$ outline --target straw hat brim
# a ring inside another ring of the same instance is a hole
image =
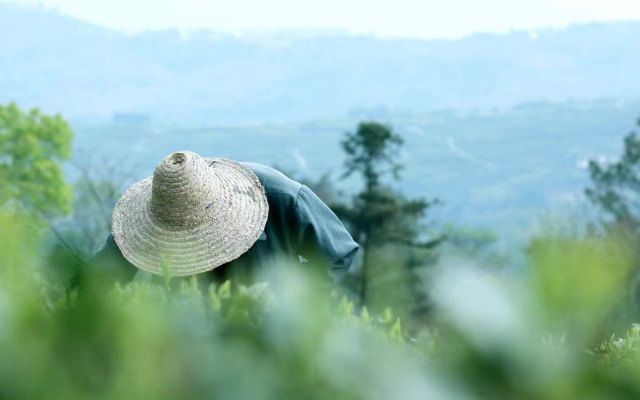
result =
[[[205,221],[197,226],[186,229],[178,229],[165,225],[155,217],[151,208],[153,175],[132,185],[123,195],[114,208],[112,216],[112,234],[124,257],[137,268],[159,275],[184,276],[205,272],[238,258],[252,247],[264,230],[268,216],[269,207],[263,187],[254,173],[242,164],[222,158],[209,158],[205,160],[211,171],[211,177],[219,188],[220,198],[207,200],[208,206]]]

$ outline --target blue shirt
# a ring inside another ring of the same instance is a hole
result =
[[[264,232],[252,247],[239,258],[203,274],[215,281],[220,281],[231,278],[242,280],[249,279],[269,265],[285,262],[298,264],[311,268],[326,268],[327,272],[335,278],[340,278],[346,274],[359,247],[334,213],[318,196],[306,186],[294,181],[275,169],[257,163],[242,163],[254,172],[264,187],[269,205],[269,213]],[[115,275],[117,280],[130,281],[138,270],[125,259],[110,234],[105,245],[95,256],[91,264],[92,268],[108,272]]]

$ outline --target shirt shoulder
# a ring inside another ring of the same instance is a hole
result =
[[[254,172],[265,189],[268,196],[271,194],[282,194],[291,196],[297,198],[298,195],[303,186],[302,184],[288,177],[281,172],[273,168],[261,164],[249,162],[241,162],[253,172]]]

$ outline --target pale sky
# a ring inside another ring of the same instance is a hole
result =
[[[477,32],[507,32],[511,30],[531,30],[550,27],[562,27],[574,23],[619,20],[640,20],[640,0],[393,0],[322,0],[314,1],[292,0],[36,0],[0,0],[6,2],[41,4],[82,20],[130,32],[174,28],[183,30],[206,29],[229,33],[256,32],[297,29],[338,29],[353,33],[367,33],[385,37],[453,38]]]

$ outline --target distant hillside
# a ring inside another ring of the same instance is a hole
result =
[[[0,102],[15,100],[23,106],[39,106],[50,112],[61,112],[72,119],[109,118],[115,113],[127,113],[153,119],[196,121],[218,124],[285,121],[351,115],[383,114],[389,111],[508,106],[524,102],[635,96],[640,93],[640,23],[617,23],[577,26],[561,31],[516,32],[508,35],[476,35],[460,40],[379,40],[372,37],[335,35],[296,37],[284,35],[242,38],[203,32],[185,37],[176,31],[148,33],[132,36],[84,23],[53,12],[0,4]]]
[[[583,191],[588,182],[588,173],[585,168],[588,159],[617,159],[621,153],[623,136],[632,128],[640,113],[640,96],[634,100],[528,104],[504,110],[463,112],[450,111],[397,115],[385,119],[406,141],[400,160],[406,167],[399,187],[410,196],[439,197],[445,204],[434,209],[430,216],[438,222],[490,228],[508,240],[521,240],[529,234],[536,217],[545,210],[581,213],[584,200]],[[358,119],[345,119],[248,126],[221,126],[198,129],[189,129],[151,122],[136,124],[75,124],[74,159],[109,168],[117,164],[117,171],[131,174],[125,186],[152,174],[157,162],[175,150],[192,150],[206,156],[218,156],[279,166],[300,176],[318,177],[328,171],[336,179],[343,170],[343,153],[338,144],[344,133],[355,128]],[[342,181],[337,184],[347,192],[355,192],[354,181]],[[78,172],[69,164],[69,177]]]

